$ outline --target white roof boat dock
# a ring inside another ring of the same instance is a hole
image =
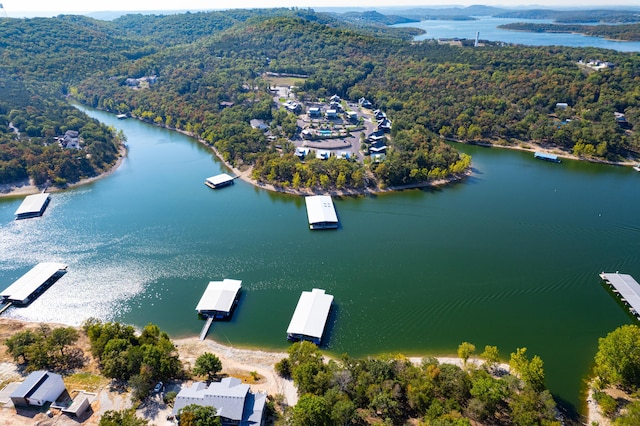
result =
[[[287,330],[287,336],[289,340],[308,340],[320,345],[333,299],[333,296],[325,293],[325,290],[315,288],[310,292],[306,291],[302,292],[299,300]]]
[[[15,213],[16,219],[22,219],[42,216],[45,210],[49,203],[50,199],[50,195],[47,193],[40,193],[27,196],[18,208]]]
[[[338,229],[338,220],[331,196],[317,195],[319,196],[309,196],[305,197],[305,201],[307,210],[309,226],[311,230],[320,229]]]
[[[605,282],[611,286],[614,293],[618,294],[622,302],[629,307],[630,311],[636,318],[640,319],[640,286],[631,275],[625,274],[621,274],[617,272],[613,273],[607,273],[603,272],[599,275]]]
[[[561,161],[556,155],[540,152],[535,152],[534,154],[534,158],[542,160],[551,162],[560,163]]]
[[[216,189],[233,184],[237,176],[231,176],[225,173],[224,173],[210,177],[205,180],[205,185],[206,185],[213,189]]]
[[[29,303],[56,281],[67,271],[67,265],[60,263],[51,263],[41,263],[37,265],[17,280],[0,294],[4,302],[10,302],[20,305],[25,305]]]
[[[221,319],[229,318],[234,307],[237,303],[241,287],[242,280],[225,279],[222,281],[210,281],[196,308],[199,314],[208,317],[200,335],[200,340],[204,340],[214,318]]]

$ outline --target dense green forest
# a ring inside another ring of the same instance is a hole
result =
[[[520,348],[510,356],[510,374],[498,366],[498,348],[488,345],[480,356],[485,361],[477,364],[468,360],[475,350],[475,346],[467,342],[460,345],[458,352],[464,362],[463,367],[438,362],[435,358],[425,358],[418,364],[401,355],[375,358],[357,359],[344,355],[341,359],[325,362],[318,348],[309,342],[294,343],[288,350],[288,356],[276,365],[276,371],[283,376],[292,378],[297,387],[300,398],[295,407],[285,415],[288,425],[358,425],[373,424],[396,425],[400,424],[469,426],[473,424],[518,425],[561,425],[554,400],[544,384],[543,362],[538,356],[528,357],[525,348]]]
[[[567,33],[577,33],[590,36],[603,37],[610,39],[628,41],[640,41],[640,24],[612,25],[591,25],[569,24],[546,24],[524,23],[513,23],[509,24],[500,25],[499,28],[511,30],[534,32]]]
[[[469,165],[469,158],[459,154],[445,139],[511,145],[533,142],[552,146],[580,156],[616,161],[638,155],[640,143],[636,129],[640,122],[640,58],[637,53],[555,47],[493,46],[477,48],[441,45],[434,41],[410,41],[418,31],[366,24],[357,16],[349,14],[350,23],[336,14],[317,13],[309,9],[268,9],[166,15],[129,15],[107,22],[75,15],[44,19],[0,19],[0,88],[5,94],[0,105],[0,139],[6,146],[0,159],[0,183],[31,176],[39,183],[47,180],[62,184],[105,170],[117,157],[117,139],[109,130],[62,105],[67,95],[91,106],[188,132],[215,147],[228,162],[237,167],[253,167],[254,178],[284,187],[355,188],[371,185],[380,187],[417,184],[464,171]],[[301,102],[315,101],[336,94],[353,102],[364,96],[386,112],[393,123],[387,156],[384,162],[299,161],[286,137],[296,134],[295,117],[275,107],[268,83],[262,76],[268,72],[308,75],[294,91]],[[88,156],[61,149],[51,139],[70,129],[80,131]],[[599,59],[616,65],[595,73],[577,66],[578,60]],[[278,138],[270,139],[248,124],[253,118],[264,119]],[[628,127],[618,125],[614,113],[625,113]],[[380,20],[379,15],[363,14],[371,20]],[[568,108],[556,108],[557,103],[567,104]]]

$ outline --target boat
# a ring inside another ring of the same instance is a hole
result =
[[[633,169],[639,172],[640,172],[640,164],[636,164],[638,165],[633,166]]]

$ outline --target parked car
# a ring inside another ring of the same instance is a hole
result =
[[[153,390],[154,393],[158,393],[162,391],[164,386],[162,380],[155,385],[155,386]]]

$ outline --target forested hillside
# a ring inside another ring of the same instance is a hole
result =
[[[109,22],[74,16],[27,20],[0,20],[1,88],[19,95],[4,95],[0,113],[2,139],[16,154],[2,156],[3,183],[27,174],[36,177],[33,155],[22,149],[31,143],[50,154],[60,155],[50,139],[70,129],[82,131],[86,119],[71,126],[59,104],[67,94],[89,105],[191,133],[215,147],[234,166],[252,166],[257,179],[285,187],[358,188],[376,181],[382,186],[411,185],[457,173],[468,167],[468,159],[460,155],[442,139],[511,145],[534,142],[556,146],[576,155],[618,161],[638,154],[640,143],[636,130],[640,127],[640,56],[602,50],[553,47],[491,46],[476,48],[445,45],[434,41],[412,42],[407,39],[412,30],[348,23],[334,14],[321,14],[308,9],[276,9],[268,10],[242,10],[162,16],[128,15]],[[284,137],[295,133],[295,116],[276,109],[264,73],[288,73],[308,76],[294,91],[302,102],[316,101],[336,94],[353,102],[364,96],[387,113],[393,124],[387,157],[382,163],[299,160]],[[62,178],[61,183],[97,172],[115,159],[114,137],[105,136],[104,156],[93,154],[83,157],[93,165],[71,164],[82,172],[58,176],[59,167],[47,168],[47,179]],[[279,137],[269,140],[263,132],[250,127],[249,119],[264,119]],[[596,71],[578,65],[578,61],[605,60],[614,66]],[[87,147],[98,139],[90,130],[81,135]],[[16,118],[20,141],[8,123]],[[625,114],[626,126],[621,126],[614,113]]]

